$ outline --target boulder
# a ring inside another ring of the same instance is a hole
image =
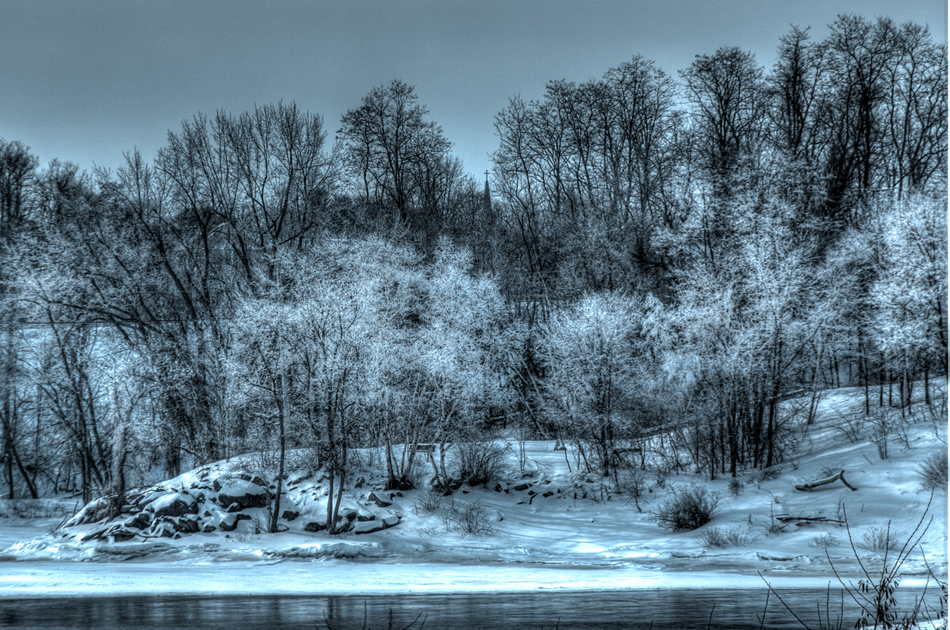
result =
[[[378,496],[373,492],[369,494],[368,500],[374,503],[381,508],[385,508],[391,506],[392,502],[384,500]]]
[[[352,522],[348,521],[338,522],[334,533],[338,534],[345,533],[353,530],[354,526]]]
[[[366,521],[364,522],[358,522],[355,527],[354,532],[356,535],[371,533],[386,529],[386,525],[381,521]]]
[[[117,526],[108,531],[107,535],[114,542],[124,542],[135,538],[138,532],[129,531],[129,530],[121,526]]]
[[[171,538],[177,533],[174,524],[164,518],[154,520],[149,530],[148,535],[154,537],[166,537]]]
[[[357,520],[360,522],[367,522],[376,520],[376,515],[368,510],[362,509],[357,510]]]
[[[251,519],[250,515],[237,513],[239,514],[229,514],[225,516],[219,524],[219,528],[223,531],[228,531],[226,532],[234,531],[237,527],[238,523],[243,520],[249,520]]]
[[[154,512],[155,518],[168,517],[179,517],[188,514],[197,514],[198,508],[198,503],[195,497],[185,492],[179,492],[177,493],[163,496],[155,500],[147,506],[147,509]]]
[[[244,471],[239,471],[235,472],[229,473],[220,476],[214,480],[213,485],[214,492],[220,492],[230,484],[238,484],[243,481],[262,487],[266,487],[267,483],[258,476],[249,473]]]
[[[188,515],[181,517],[178,521],[177,531],[184,533],[196,533],[200,531],[200,529],[197,517],[193,515]]]
[[[266,507],[274,496],[266,487],[267,483],[259,477],[250,475],[246,473],[237,473],[214,480],[214,490],[218,492],[217,503],[223,507],[228,507],[229,511],[234,503],[238,504],[239,509]]]
[[[281,518],[288,521],[292,521],[299,517],[299,512],[291,510],[286,510],[282,513]]]
[[[136,506],[139,510],[143,510],[152,502],[168,494],[168,490],[163,488],[161,489],[150,489],[140,493],[135,501]]]
[[[151,523],[151,516],[149,512],[140,512],[133,517],[127,520],[123,523],[125,528],[143,530],[148,528]]]
[[[317,532],[322,531],[327,529],[326,524],[321,522],[309,522],[304,526],[304,530],[308,532]]]

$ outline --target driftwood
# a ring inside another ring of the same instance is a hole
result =
[[[801,516],[797,517],[791,516],[776,516],[775,519],[782,522],[796,522],[796,525],[800,526],[805,525],[811,522],[815,522],[822,523],[826,522],[833,523],[843,523],[843,521],[828,518],[821,516]]]
[[[839,480],[852,491],[856,491],[857,489],[847,482],[844,476],[845,472],[843,469],[841,472],[831,477],[807,484],[799,484],[795,485],[795,490],[806,491],[810,491],[815,488],[820,486],[829,484]]]

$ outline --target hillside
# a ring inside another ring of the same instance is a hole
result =
[[[253,560],[269,563],[300,559],[357,558],[387,563],[502,564],[584,569],[618,569],[599,581],[601,589],[628,582],[628,576],[697,571],[747,576],[833,578],[832,564],[841,576],[861,577],[849,537],[863,560],[875,566],[884,559],[882,539],[890,532],[891,558],[923,519],[926,530],[900,572],[907,578],[927,578],[928,567],[943,579],[947,572],[947,489],[939,486],[925,515],[931,493],[921,486],[920,468],[927,458],[946,451],[947,425],[922,413],[904,422],[893,422],[884,460],[868,428],[856,424],[852,412],[861,402],[861,390],[836,390],[823,396],[815,424],[803,427],[799,450],[770,472],[745,471],[732,486],[728,478],[711,481],[688,474],[630,470],[626,482],[641,484],[639,501],[592,476],[569,472],[567,454],[550,441],[525,442],[526,467],[517,467],[516,444],[510,444],[505,467],[488,487],[462,487],[445,497],[424,489],[385,493],[383,468],[373,451],[362,451],[343,501],[346,532],[332,536],[321,530],[326,519],[326,476],[299,463],[290,473],[281,504],[280,534],[265,534],[273,477],[258,453],[212,464],[129,494],[119,517],[105,518],[109,500],[94,501],[51,534],[14,543],[3,552],[3,560],[126,560],[206,564],[210,561]],[[658,527],[653,514],[675,491],[693,484],[719,496],[719,505],[709,523],[693,531],[672,531]],[[839,480],[805,492],[794,487],[843,471],[854,492]],[[2,592],[9,593],[25,586],[5,583]]]

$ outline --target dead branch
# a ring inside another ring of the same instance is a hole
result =
[[[817,487],[829,484],[839,480],[852,491],[856,491],[857,489],[847,482],[844,476],[845,472],[843,469],[840,473],[831,477],[807,484],[796,484],[794,489],[802,491],[810,491]]]

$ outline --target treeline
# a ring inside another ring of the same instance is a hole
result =
[[[373,89],[344,118],[332,144],[321,118],[285,103],[185,122],[149,165],[133,152],[120,170],[88,173],[55,160],[44,169],[20,142],[0,142],[0,208],[3,476],[8,496],[79,490],[85,499],[188,466],[252,451],[270,451],[280,479],[288,448],[303,448],[343,492],[355,447],[379,447],[393,489],[419,482],[420,463],[401,444],[440,444],[429,474],[437,487],[479,481],[486,454],[473,445],[499,434],[558,439],[568,447],[577,469],[611,479],[657,435],[663,435],[669,468],[688,467],[713,476],[779,464],[795,447],[796,410],[779,403],[789,396],[845,385],[865,386],[866,408],[910,404],[915,383],[947,375],[947,50],[919,26],[844,16],[819,43],[797,28],[781,39],[776,65],[768,72],[749,53],[730,47],[700,57],[675,80],[639,56],[584,84],[553,81],[540,101],[513,100],[495,117],[499,143],[490,186],[468,175],[411,87],[399,81]]]

